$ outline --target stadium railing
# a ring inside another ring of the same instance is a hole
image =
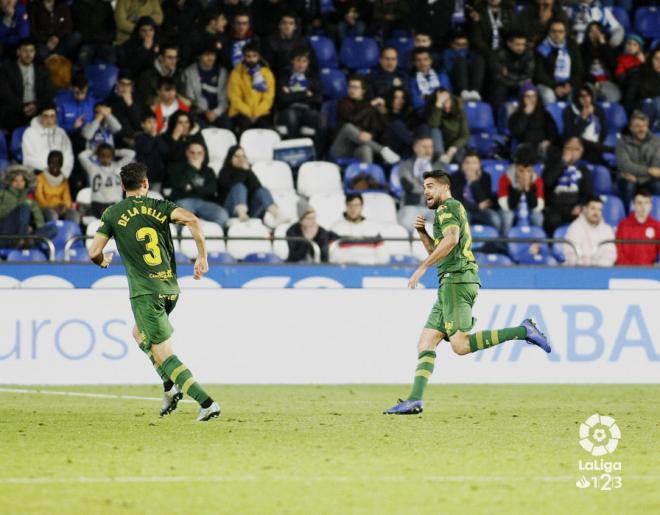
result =
[[[43,242],[48,248],[48,261],[55,261],[56,252],[55,247],[52,241],[46,237],[35,235],[0,235],[0,247],[2,246],[1,243],[4,241],[27,240],[32,240],[36,242]]]

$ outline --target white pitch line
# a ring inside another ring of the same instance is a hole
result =
[[[523,480],[534,482],[574,482],[577,476],[566,475],[562,476],[459,476],[380,476],[361,477],[351,476],[262,476],[247,475],[243,476],[128,476],[106,477],[92,477],[82,476],[65,478],[49,477],[14,477],[0,478],[0,485],[65,484],[92,484],[96,483],[119,484],[190,482],[194,483],[217,482],[301,482],[352,482],[356,481],[369,482],[395,482],[408,481],[441,483],[446,482],[510,483],[515,483]],[[643,481],[656,482],[660,480],[660,476],[623,475],[623,481]]]
[[[15,393],[41,395],[55,395],[81,397],[109,399],[136,400],[158,401],[162,401],[162,398],[126,395],[108,394],[101,394],[80,392],[45,390],[20,389],[8,388],[0,388],[0,393]],[[178,402],[192,403],[195,401],[185,399]]]

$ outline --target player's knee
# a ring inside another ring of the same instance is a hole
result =
[[[458,355],[464,355],[470,353],[469,341],[467,337],[463,337],[463,335],[456,335],[450,339],[451,346],[453,351]]]
[[[142,333],[141,333],[137,327],[138,326],[134,326],[132,331],[132,335],[138,345],[142,344],[143,337]]]

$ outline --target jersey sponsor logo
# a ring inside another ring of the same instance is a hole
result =
[[[167,219],[167,216],[159,211],[153,208],[145,206],[141,206],[140,208],[135,207],[129,209],[124,213],[120,216],[118,223],[121,227],[126,227],[131,219],[139,215],[144,215],[149,216],[153,218],[160,223],[164,223]]]
[[[171,269],[168,269],[168,270],[156,272],[157,273],[150,273],[149,276],[150,279],[165,280],[171,279],[175,276],[174,275]]]

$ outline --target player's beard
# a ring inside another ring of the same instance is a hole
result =
[[[437,210],[441,203],[440,199],[436,198],[435,197],[430,205],[427,201],[427,207],[432,210]]]

